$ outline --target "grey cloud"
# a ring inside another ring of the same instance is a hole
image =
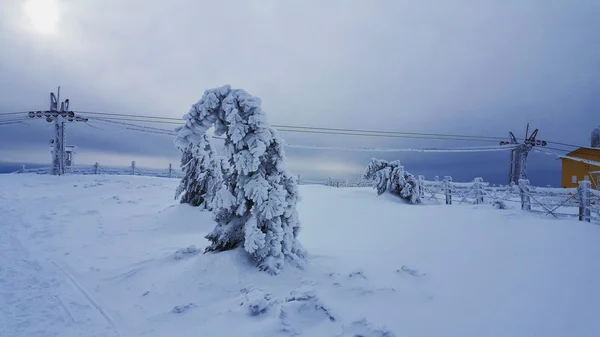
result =
[[[118,112],[179,117],[209,88],[229,83],[260,97],[272,123],[281,124],[504,136],[511,130],[522,136],[527,122],[540,129],[540,139],[587,145],[590,130],[598,121],[600,76],[597,61],[600,57],[600,5],[595,1],[441,1],[429,2],[397,1],[360,2],[334,1],[222,1],[209,3],[188,1],[85,1],[59,0],[64,18],[57,36],[40,36],[27,31],[20,11],[21,1],[8,0],[0,17],[0,112],[46,108],[48,93],[59,83],[75,110]],[[447,169],[455,176],[468,169],[503,180],[507,165],[506,154],[398,155],[289,151],[288,157],[343,161],[352,166],[364,163],[372,156],[398,158],[410,166],[427,172]],[[104,131],[75,125],[68,135],[83,148],[118,153],[136,153],[166,157],[178,155],[167,137],[125,132]],[[403,147],[452,147],[484,144],[282,133],[289,143],[317,145]],[[0,150],[13,143],[46,145],[49,130],[43,127],[27,134],[21,126],[0,126]],[[556,169],[556,160],[533,155],[530,170]]]

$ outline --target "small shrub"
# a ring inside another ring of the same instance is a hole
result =
[[[377,189],[378,196],[386,192],[396,195],[412,203],[421,203],[418,182],[415,176],[405,171],[403,166],[397,161],[388,162],[384,160],[372,159],[365,171],[363,175],[363,179],[376,182],[374,187]]]
[[[500,209],[502,210],[507,208],[506,203],[502,200],[495,200],[493,203],[493,207],[496,209]]]

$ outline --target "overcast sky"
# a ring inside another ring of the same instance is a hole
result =
[[[0,112],[40,110],[48,108],[48,93],[61,84],[61,98],[70,98],[72,110],[181,117],[206,89],[228,84],[260,97],[269,120],[275,124],[471,135],[506,136],[510,130],[523,137],[527,121],[540,130],[539,139],[589,146],[589,131],[600,123],[600,2],[596,0],[534,0],[374,1],[240,0],[236,1],[74,0],[3,0],[0,9]],[[401,160],[408,171],[428,176],[449,174],[464,180],[479,176],[505,184],[509,155],[505,152],[473,154],[363,153],[287,149],[289,168],[295,173],[316,179],[323,177],[355,177],[372,157]],[[102,163],[127,165],[133,160],[143,167],[165,167],[169,162],[178,163],[178,155],[170,137],[123,130],[120,126],[98,123],[69,125],[68,142],[79,147],[78,164]],[[0,125],[0,162],[49,162],[48,140],[52,135],[51,126],[40,119],[24,125]],[[364,147],[449,147],[491,145],[495,143],[455,142],[281,133],[288,143]],[[531,153],[530,178],[540,184],[559,184],[559,164],[554,157]],[[0,121],[14,117],[0,115]],[[173,125],[154,125],[166,129]]]

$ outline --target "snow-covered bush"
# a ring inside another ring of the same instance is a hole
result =
[[[411,174],[405,171],[403,166],[397,161],[388,162],[388,161],[373,158],[363,174],[363,179],[376,182],[374,187],[377,189],[378,196],[386,192],[396,195],[412,203],[421,203],[419,192],[418,180]]]
[[[269,308],[270,307],[277,302],[273,298],[271,294],[266,293],[259,289],[252,289],[244,288],[241,290],[244,295],[244,299],[241,305],[247,307],[248,311],[251,316],[257,316],[266,313]]]
[[[506,203],[502,200],[498,200],[500,199],[493,201],[493,204],[492,204],[495,209],[499,209],[503,210],[508,208],[507,207]]]
[[[217,157],[216,160],[208,138],[205,134],[199,141],[190,143],[182,149],[181,168],[184,174],[179,186],[176,191],[175,196],[176,199],[181,196],[180,202],[205,209],[211,210],[214,197],[219,188],[222,181],[222,172],[220,166],[220,162]]]
[[[213,207],[216,228],[206,236],[211,242],[206,251],[222,251],[241,246],[258,262],[261,270],[277,273],[282,269],[286,259],[291,260],[300,265],[305,261],[305,252],[297,238],[300,227],[296,206],[300,198],[296,181],[284,168],[284,159],[283,142],[269,125],[265,114],[260,106],[260,100],[239,89],[233,89],[229,86],[206,90],[200,101],[192,106],[189,112],[184,116],[185,126],[179,128],[176,142],[181,149],[193,144],[202,144],[208,129],[214,126],[216,136],[225,135],[225,148],[228,168],[212,155],[211,147],[199,146],[195,158],[210,157],[216,171],[226,173],[214,198]]]
[[[195,245],[191,245],[187,247],[179,249],[175,252],[174,257],[177,260],[181,260],[185,258],[186,257],[194,255],[198,253],[199,253],[198,247],[197,249]]]

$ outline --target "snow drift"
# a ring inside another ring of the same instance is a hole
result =
[[[417,207],[398,202],[397,198],[378,198],[370,188],[331,188],[323,186],[299,186],[304,200],[297,205],[303,219],[302,241],[310,253],[306,269],[286,268],[276,277],[259,271],[242,247],[217,254],[201,254],[209,242],[203,237],[215,227],[209,213],[173,200],[178,180],[132,176],[43,176],[0,174],[0,336],[23,337],[37,336],[216,337],[242,336],[373,337],[393,336],[502,337],[593,337],[598,336],[600,304],[599,226],[576,221],[547,219],[516,209],[497,210],[487,205],[424,205]]]

